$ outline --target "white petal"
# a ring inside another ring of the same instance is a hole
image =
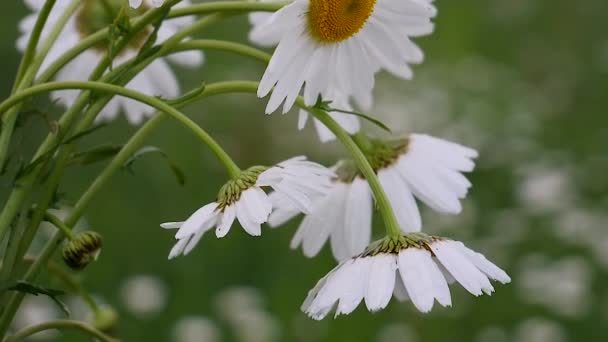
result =
[[[216,229],[216,237],[220,238],[224,237],[229,231],[236,217],[236,207],[234,203],[226,207],[221,215],[219,223]]]
[[[343,227],[346,245],[349,256],[353,256],[362,252],[369,244],[371,237],[372,211],[372,198],[368,183],[364,180],[357,177],[353,182],[349,188],[345,204],[345,218]],[[342,227],[336,227],[337,230]]]
[[[182,239],[189,236],[194,234],[203,226],[205,222],[212,218],[215,215],[214,212],[217,208],[218,205],[215,201],[206,205],[199,209],[190,216],[183,224],[177,233],[175,237],[178,239]]]
[[[475,266],[489,277],[500,282],[504,284],[511,282],[511,279],[506,272],[488,260],[480,253],[474,251],[470,249],[463,244],[457,241],[457,245],[460,249],[465,255]]]
[[[384,254],[378,254],[378,255],[371,257],[372,261],[370,268],[369,279],[365,292],[365,302],[368,309],[373,312],[385,308],[388,304],[395,288],[396,271],[397,267],[396,258],[394,255]]]
[[[435,298],[433,285],[433,281],[426,267],[426,259],[430,260],[431,255],[428,251],[416,248],[408,248],[400,251],[398,258],[398,265],[402,280],[408,293],[409,297],[418,310],[424,313],[431,311]]]

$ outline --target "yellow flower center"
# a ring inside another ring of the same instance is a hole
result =
[[[321,42],[334,43],[348,39],[357,33],[365,24],[374,9],[375,0],[310,0],[308,16],[309,27],[313,36]]]

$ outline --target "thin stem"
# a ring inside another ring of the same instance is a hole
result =
[[[188,117],[163,101],[155,97],[146,95],[136,91],[118,86],[101,82],[87,81],[66,81],[62,82],[52,82],[34,86],[26,89],[3,102],[0,106],[0,112],[4,109],[9,108],[32,96],[41,93],[58,90],[81,89],[92,90],[104,93],[119,95],[147,104],[159,110],[168,114],[188,128],[204,143],[208,146],[223,164],[226,168],[231,177],[235,178],[239,175],[241,171],[230,157],[212,137]]]
[[[177,45],[169,51],[167,51],[163,54],[173,54],[173,53],[191,50],[206,50],[210,49],[221,50],[234,53],[259,60],[259,61],[267,63],[270,61],[271,55],[268,53],[256,48],[254,48],[248,45],[224,40],[200,39],[196,39],[183,42]]]
[[[56,216],[50,213],[51,212],[46,212],[44,215],[44,220],[49,222],[52,224],[57,228],[70,240],[76,239],[75,238],[75,234],[73,233],[71,228],[66,225],[63,221]]]
[[[169,18],[193,15],[199,15],[214,12],[227,12],[231,11],[236,12],[267,11],[276,11],[289,4],[291,1],[277,2],[263,2],[241,1],[219,1],[215,2],[209,2],[191,5],[191,6],[173,9],[169,14]]]
[[[48,19],[49,15],[57,0],[47,0],[41,9],[38,16],[22,58],[19,66],[13,88],[13,92],[17,89],[26,71],[29,67],[35,55],[37,46],[43,29]]]
[[[38,324],[29,326],[8,337],[4,342],[15,342],[20,341],[36,333],[47,330],[56,329],[60,330],[63,329],[69,329],[78,330],[103,342],[117,342],[118,340],[107,335],[85,322],[73,320],[53,320]]]
[[[80,3],[80,0],[73,0],[58,19],[56,23],[50,31],[45,40],[38,53],[25,72],[18,85],[14,88],[14,92],[17,92],[31,84],[44,60],[67,22]],[[0,136],[0,169],[4,166],[8,154],[8,150],[19,112],[21,106],[17,106],[7,113],[0,112],[2,122]]]
[[[225,12],[234,12],[238,10],[247,12],[256,11],[275,11],[286,5],[289,2],[274,2],[266,3],[246,1],[219,1],[217,2],[209,2],[181,8],[172,9],[168,16],[170,18],[194,15],[202,15],[214,12],[216,13]],[[109,29],[105,28],[90,35],[68,50],[56,59],[40,76],[36,81],[37,84],[46,82],[52,78],[61,68],[82,52],[102,42],[108,38],[109,33]],[[144,23],[146,24],[154,17],[158,14],[151,11],[140,17],[132,20],[131,24],[134,29]],[[173,0],[170,2],[166,1],[164,6],[171,6],[180,0]]]
[[[86,290],[78,280],[74,279],[74,277],[62,267],[53,261],[49,260],[46,265],[48,271],[59,279],[72,291],[77,293],[95,315],[96,314],[101,311],[97,303],[90,293]],[[24,263],[29,264],[33,264],[36,260],[34,257],[26,256],[23,259]]]
[[[364,154],[359,147],[342,127],[329,115],[324,111],[306,106],[301,98],[298,98],[297,102],[300,107],[307,110],[325,125],[329,129],[334,133],[351,155],[361,172],[365,177],[371,189],[384,221],[387,234],[392,238],[396,238],[400,236],[401,232],[392,207],[384,190],[381,185],[375,172]]]

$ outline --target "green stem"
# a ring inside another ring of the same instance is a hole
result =
[[[156,97],[146,95],[136,91],[118,86],[101,82],[89,81],[64,81],[62,82],[52,82],[30,87],[15,95],[0,104],[0,112],[4,109],[9,108],[32,96],[42,93],[58,90],[67,90],[72,89],[89,90],[123,96],[149,105],[159,110],[168,114],[188,128],[204,143],[208,146],[223,164],[226,168],[231,177],[236,178],[240,173],[240,169],[229,156],[213,138],[198,125],[185,115]]]
[[[78,330],[92,337],[104,342],[115,342],[120,341],[111,337],[98,330],[85,322],[73,320],[53,320],[38,324],[29,326],[6,338],[5,342],[14,342],[21,341],[27,337],[39,332],[47,330],[56,329],[60,330],[63,329],[69,329]]]
[[[29,67],[35,55],[42,31],[48,19],[49,15],[57,0],[47,0],[41,9],[39,13],[23,56],[21,60],[13,87],[13,93],[18,87],[26,71]]]
[[[94,314],[97,314],[101,311],[97,303],[90,293],[86,290],[78,280],[74,279],[74,277],[62,267],[53,261],[49,260],[46,265],[47,269],[49,273],[55,275],[62,282],[72,291],[78,294]],[[36,259],[32,257],[27,256],[22,260],[27,264],[33,264]]]
[[[183,42],[177,45],[169,51],[167,51],[163,54],[173,54],[173,53],[191,50],[203,50],[208,49],[221,50],[237,54],[256,59],[262,62],[268,63],[270,61],[271,55],[259,49],[254,48],[248,45],[244,44],[221,40],[203,39],[192,40]]]
[[[286,5],[289,2],[276,2],[266,3],[246,1],[219,1],[217,2],[209,2],[171,10],[168,17],[173,18],[192,15],[202,15],[214,12],[218,13],[222,12],[249,11],[275,11]],[[60,69],[74,58],[84,51],[102,42],[108,38],[109,34],[109,30],[105,28],[90,35],[68,50],[64,53],[44,71],[36,81],[37,84],[46,82],[52,78]],[[158,15],[151,11],[138,18],[131,20],[132,27],[139,27],[142,23],[147,24],[154,15]],[[173,0],[170,2],[166,1],[164,6],[171,6],[180,0]]]
[[[38,53],[29,66],[22,77],[18,85],[14,88],[14,92],[18,92],[31,84],[44,60],[67,22],[80,3],[80,0],[73,0],[59,18],[46,38]],[[7,113],[0,112],[2,122],[0,136],[0,168],[3,167],[7,157],[10,143],[19,112],[21,106],[17,106]]]
[[[216,2],[209,2],[191,5],[191,6],[173,9],[169,14],[169,18],[179,17],[193,15],[200,15],[215,12],[240,12],[263,11],[276,11],[291,3],[291,1],[279,2],[263,2],[241,1],[218,1]]]
[[[75,234],[73,233],[71,228],[66,225],[63,221],[56,216],[48,212],[47,211],[44,215],[44,220],[49,222],[52,224],[62,232],[70,240],[76,239],[75,238]]]
[[[365,177],[371,189],[384,221],[387,234],[393,238],[397,238],[402,235],[392,207],[384,190],[381,185],[377,176],[366,157],[359,147],[342,127],[324,111],[314,108],[306,107],[302,99],[298,98],[297,102],[300,107],[307,110],[319,120],[334,133],[351,155],[361,172]]]

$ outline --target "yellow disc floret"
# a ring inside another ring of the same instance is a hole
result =
[[[349,38],[356,34],[365,24],[374,9],[375,0],[310,0],[308,19],[309,27],[312,35],[317,39],[323,42],[332,43],[340,42]]]

